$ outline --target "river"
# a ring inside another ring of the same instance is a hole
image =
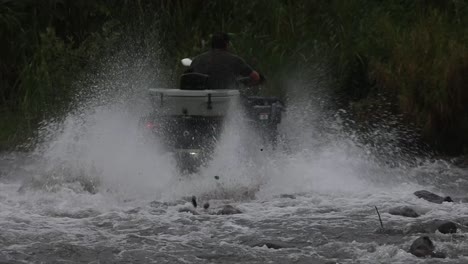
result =
[[[410,162],[396,155],[376,155],[373,150],[348,133],[341,131],[339,120],[322,120],[323,115],[319,114],[305,118],[303,113],[310,113],[311,109],[290,113],[283,123],[287,148],[272,150],[246,140],[243,126],[232,126],[221,141],[212,161],[194,175],[180,176],[169,154],[156,151],[158,147],[143,142],[136,128],[138,123],[133,111],[124,111],[119,107],[99,106],[85,111],[70,113],[62,122],[45,124],[39,135],[42,139],[34,151],[3,153],[0,160],[0,263],[468,263],[468,241],[467,236],[468,204],[461,202],[468,188],[468,169],[453,165],[450,160],[416,157]],[[419,259],[408,252],[412,242],[421,235],[411,231],[415,226],[437,219],[455,221],[460,227],[456,234],[427,233],[438,250],[448,255],[445,259]],[[423,189],[454,197],[455,203],[434,204],[416,197],[413,192]],[[389,209],[398,206],[411,206],[421,217],[410,218],[388,214]],[[375,206],[379,209],[385,228],[402,230],[394,234],[376,233],[380,226]],[[218,211],[227,204],[237,207],[242,213],[221,216]],[[196,196],[199,204],[209,203],[209,209],[192,208],[190,196]],[[396,150],[391,146],[381,146],[388,149]],[[380,130],[380,136],[388,131]]]

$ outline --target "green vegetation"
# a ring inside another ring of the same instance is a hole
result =
[[[92,71],[100,61],[123,49],[130,49],[148,54],[150,60],[179,72],[178,59],[197,54],[208,48],[209,35],[213,32],[224,31],[234,33],[233,49],[268,77],[270,86],[269,94],[284,94],[286,88],[284,83],[293,73],[301,78],[317,76],[317,65],[331,81],[330,89],[365,120],[369,117],[366,110],[372,104],[378,104],[382,94],[395,105],[394,112],[404,114],[406,120],[421,127],[424,138],[440,149],[452,153],[468,152],[468,98],[468,2],[464,0],[392,0],[388,1],[374,0],[288,1],[280,0],[232,1],[170,0],[149,0],[121,1],[119,7],[111,0],[94,1],[50,0],[0,0],[0,34],[2,38],[0,54],[0,148],[14,146],[34,131],[39,121],[52,116],[59,116],[70,109],[73,96],[77,89],[83,89],[83,85],[76,85],[82,75]]]

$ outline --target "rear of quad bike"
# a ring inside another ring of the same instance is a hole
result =
[[[249,123],[253,130],[257,132],[261,137],[263,141],[263,144],[268,145],[275,147],[277,143],[278,135],[278,125],[281,121],[282,114],[284,111],[284,106],[280,99],[276,97],[251,96],[244,99],[244,106],[246,110],[247,115],[247,119]]]
[[[222,123],[222,118],[216,117],[173,116],[160,116],[154,115],[146,118],[146,129],[148,130],[162,142],[165,149],[173,153],[178,169],[183,173],[192,173],[197,171],[198,169],[209,161],[216,146],[217,141],[221,133]]]

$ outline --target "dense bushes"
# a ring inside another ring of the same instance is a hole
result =
[[[318,64],[332,80],[330,89],[340,95],[357,111],[362,111],[370,104],[378,103],[383,94],[394,103],[394,110],[405,115],[407,121],[421,126],[425,138],[440,148],[455,153],[468,149],[468,76],[468,2],[461,0],[442,1],[426,0],[407,1],[399,0],[388,1],[370,0],[294,1],[272,0],[243,1],[159,0],[122,1],[118,7],[111,0],[93,1],[50,0],[46,1],[21,0],[13,1],[5,0],[0,3],[0,35],[2,39],[0,54],[0,110],[2,114],[0,128],[0,145],[9,145],[21,137],[19,131],[32,131],[39,120],[51,115],[58,115],[69,108],[72,96],[79,87],[75,85],[80,73],[86,72],[101,59],[123,49],[145,50],[147,54],[157,53],[152,60],[164,60],[159,64],[178,71],[178,58],[192,56],[206,49],[210,34],[218,30],[234,33],[233,49],[270,78],[270,90],[266,93],[283,94],[283,80],[292,73],[306,77],[314,75]]]

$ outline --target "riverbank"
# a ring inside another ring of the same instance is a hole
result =
[[[259,0],[240,4],[234,1],[213,2],[207,5],[202,1],[146,1],[142,0],[117,6],[104,3],[84,4],[60,1],[23,3],[8,1],[1,4],[0,9],[6,14],[0,32],[8,44],[0,51],[1,87],[0,108],[14,115],[4,118],[6,123],[0,127],[0,145],[10,148],[27,139],[23,134],[32,135],[38,122],[73,108],[73,97],[83,89],[90,89],[90,82],[78,76],[99,78],[100,65],[123,50],[136,54],[147,54],[145,63],[157,76],[162,71],[171,73],[158,81],[166,85],[176,85],[181,68],[178,64],[180,58],[193,56],[209,48],[209,34],[221,30],[233,33],[232,49],[267,76],[269,83],[266,94],[286,96],[292,78],[307,83],[325,83],[330,97],[339,97],[358,115],[365,119],[371,104],[394,104],[394,115],[404,115],[403,122],[420,128],[420,136],[435,149],[447,154],[456,155],[468,152],[468,79],[468,3],[461,1],[423,1],[378,3],[364,0],[317,2],[292,2]]]

